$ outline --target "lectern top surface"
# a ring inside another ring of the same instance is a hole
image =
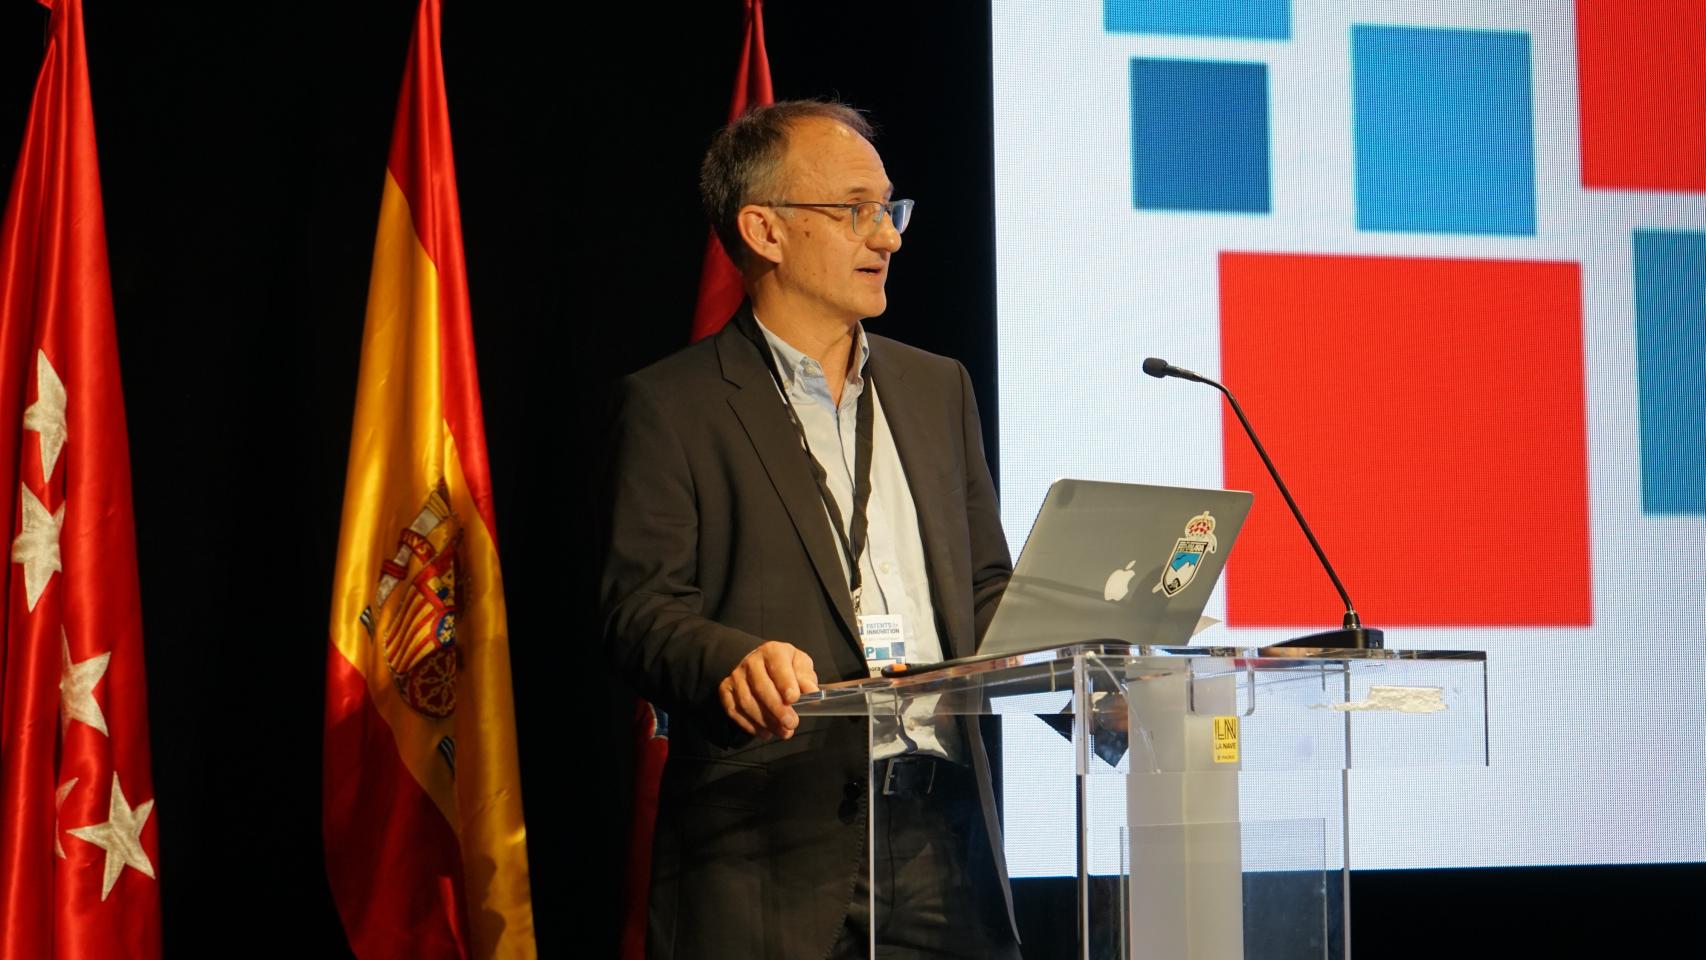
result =
[[[1274,672],[1324,668],[1357,669],[1359,665],[1371,666],[1397,662],[1466,662],[1485,665],[1485,651],[1303,648],[1283,647],[1147,646],[1100,640],[1011,654],[991,654],[922,667],[898,676],[883,676],[826,684],[819,692],[801,696],[801,704],[875,690],[903,690],[947,683],[973,684],[1004,674],[1009,676],[1070,673],[1075,660],[1086,659],[1094,670],[1120,669],[1145,661],[1161,664],[1171,660],[1200,671]]]

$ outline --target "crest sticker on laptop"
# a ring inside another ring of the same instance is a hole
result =
[[[1159,582],[1152,589],[1152,593],[1160,592],[1171,598],[1183,591],[1194,579],[1203,559],[1209,554],[1217,552],[1217,541],[1214,534],[1215,520],[1208,512],[1204,512],[1190,519],[1185,528],[1186,535],[1176,541],[1171,556],[1163,566]]]

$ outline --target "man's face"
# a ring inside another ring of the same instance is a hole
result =
[[[790,208],[779,221],[779,262],[776,268],[776,279],[795,301],[848,324],[882,314],[886,308],[885,286],[890,256],[900,247],[901,239],[886,214],[880,226],[862,238],[854,233],[850,209]],[[893,191],[880,158],[870,143],[846,126],[827,119],[812,118],[798,122],[791,130],[776,196],[769,198],[800,203],[835,203],[888,199]]]

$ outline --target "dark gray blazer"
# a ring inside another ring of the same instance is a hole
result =
[[[648,942],[650,957],[802,958],[825,955],[841,928],[861,864],[868,762],[863,721],[844,718],[805,719],[791,740],[757,743],[723,716],[716,686],[747,653],[769,638],[792,642],[811,656],[822,683],[866,676],[836,541],[795,431],[758,349],[740,329],[753,323],[745,305],[723,331],[623,380],[616,419],[601,605],[605,640],[613,662],[638,691],[671,714],[671,742],[656,831]],[[875,384],[917,508],[937,626],[948,657],[972,655],[1012,571],[969,378],[958,362],[871,335],[867,373]],[[976,736],[968,737],[997,869],[1006,876],[985,752]]]

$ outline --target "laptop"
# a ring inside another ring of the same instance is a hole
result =
[[[983,640],[974,656],[927,664],[896,664],[882,668],[883,677],[913,676],[990,660],[1079,644],[1177,646],[1187,645],[1254,499],[1249,492],[1062,479],[1051,486]],[[827,686],[859,685],[857,680]]]
[[[1110,642],[1174,647],[1188,643],[1254,499],[1249,492],[1060,479],[1051,486],[978,652],[979,657],[1024,653],[1081,642]]]

